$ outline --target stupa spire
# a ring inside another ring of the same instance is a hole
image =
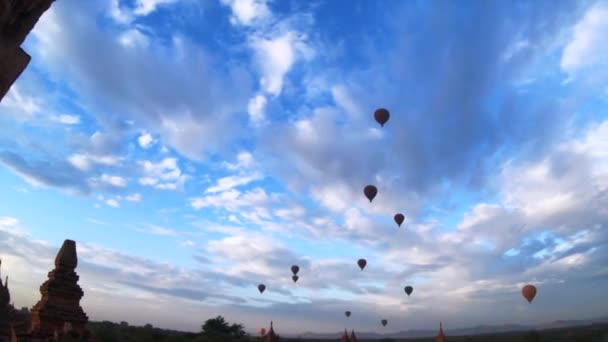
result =
[[[438,334],[436,338],[436,342],[444,342],[446,341],[444,333],[442,327],[442,322],[440,322],[440,325]]]
[[[88,318],[79,303],[84,293],[78,284],[79,276],[74,272],[77,265],[76,243],[72,240],[65,240],[55,260],[55,267],[52,271],[48,273],[48,280],[39,288],[42,295],[41,299],[31,310],[32,330],[42,334],[51,335],[56,331],[63,331],[64,323],[69,322],[76,331],[80,334],[84,333],[86,323],[88,322]]]

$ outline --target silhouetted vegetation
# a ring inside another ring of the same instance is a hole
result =
[[[222,316],[217,316],[216,318],[207,320],[202,326],[202,333],[200,337],[202,337],[196,341],[222,342],[241,341],[245,341],[246,334],[241,324],[235,324],[229,325]]]
[[[89,327],[96,337],[98,342],[216,342],[226,342],[259,341],[259,337],[246,335],[242,324],[230,324],[221,316],[207,320],[201,327],[201,333],[191,333],[157,328],[148,323],[142,327],[131,326],[127,322],[115,323],[106,321],[100,322],[90,322]],[[449,332],[445,338],[450,342],[462,342],[466,341],[481,342],[531,342],[535,341],[544,342],[608,342],[608,324],[595,324],[586,326],[521,332],[515,332],[469,336],[449,336]],[[421,338],[401,339],[388,338],[372,340],[359,338],[360,342],[372,341],[377,342],[430,342],[435,341],[434,337]],[[340,334],[336,333],[336,338],[327,340],[298,338],[282,338],[282,341],[320,342],[327,341],[339,341]]]

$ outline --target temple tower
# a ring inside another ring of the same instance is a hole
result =
[[[444,342],[446,341],[442,327],[442,322],[440,322],[440,325],[438,335],[436,338],[436,342]]]
[[[351,331],[350,342],[358,342],[358,341],[354,332],[354,330]]]
[[[267,342],[277,342],[278,340],[278,338],[274,331],[273,327],[273,323],[271,320],[270,324],[270,328],[268,332],[266,333],[264,341]]]
[[[10,293],[8,287],[8,276],[3,285],[1,278],[1,272],[0,275],[0,341],[8,341],[12,333],[12,326],[11,326],[13,318],[12,311],[12,306],[8,303],[10,303]],[[0,261],[0,267],[1,265],[1,259]]]
[[[351,342],[350,340],[347,332],[346,329],[345,329],[340,341],[341,342]]]
[[[88,317],[84,312],[79,302],[83,295],[83,291],[77,283],[79,278],[75,271],[77,264],[76,243],[72,240],[65,240],[55,260],[55,268],[48,275],[49,279],[42,284],[40,288],[42,299],[31,309],[31,330],[33,335],[44,336],[52,336],[57,332],[62,332],[66,322],[70,325],[76,333],[81,334],[85,333],[85,326],[88,321]]]

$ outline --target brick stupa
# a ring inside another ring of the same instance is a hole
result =
[[[354,332],[354,330],[351,331],[350,342],[358,342],[358,341]]]
[[[12,306],[8,303],[10,303],[10,293],[8,287],[8,277],[3,285],[1,278],[1,273],[0,275],[0,342],[6,337],[10,337],[12,332],[11,325],[13,317],[12,312]],[[1,259],[0,261],[0,267],[1,265]]]
[[[340,340],[340,342],[350,342],[350,340],[347,332],[346,329],[345,329],[343,334]]]
[[[270,328],[268,332],[266,334],[264,340],[264,342],[276,342],[278,341],[278,337],[275,333],[273,327],[273,323],[271,320],[270,324]]]
[[[446,341],[444,333],[442,328],[442,324],[440,321],[440,325],[438,335],[436,338],[436,342],[444,342]]]
[[[63,332],[67,322],[71,326],[74,332],[80,336],[87,335],[86,326],[88,318],[80,305],[80,300],[84,294],[82,288],[77,284],[79,277],[75,271],[77,264],[76,243],[72,240],[65,240],[60,250],[55,259],[55,269],[48,273],[49,279],[42,284],[40,290],[43,298],[31,309],[31,332],[32,336],[52,336],[59,332]]]

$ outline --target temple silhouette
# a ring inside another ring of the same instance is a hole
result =
[[[77,264],[76,242],[72,240],[65,240],[55,259],[55,268],[48,273],[48,279],[40,286],[41,298],[29,311],[26,307],[16,311],[14,304],[10,304],[10,295],[7,276],[4,283],[0,280],[0,341],[21,342],[75,341],[82,342],[92,342],[96,340],[87,327],[88,318],[80,305],[80,300],[84,294],[82,288],[77,284],[79,277],[75,271]]]

